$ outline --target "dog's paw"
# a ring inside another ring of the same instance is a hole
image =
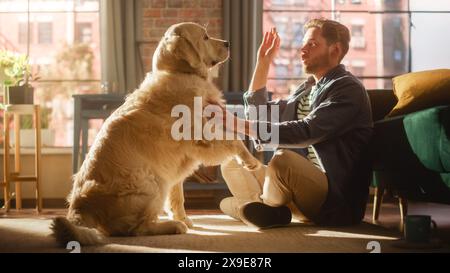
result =
[[[245,153],[234,157],[236,158],[235,159],[239,165],[243,166],[246,169],[250,171],[254,171],[257,170],[262,167],[263,164],[258,160],[256,158],[249,154],[245,154]]]
[[[194,226],[193,222],[190,218],[186,216],[184,219],[180,219],[180,222],[181,220],[184,224],[185,223],[188,228],[193,228]]]
[[[192,228],[194,227],[193,222],[188,216],[184,216],[182,217],[175,215],[173,215],[172,219],[176,221],[179,221],[185,223],[185,224],[188,228]]]
[[[243,167],[246,169],[250,171],[254,171],[257,170],[262,167],[262,163],[256,159],[251,159],[253,160],[247,160],[242,162]]]
[[[194,227],[193,222],[189,217],[185,216],[186,217],[174,217],[174,220],[177,221],[183,222],[188,228],[192,228]]]
[[[188,229],[187,225],[183,222],[179,221],[174,221],[174,234],[183,234],[187,233]]]

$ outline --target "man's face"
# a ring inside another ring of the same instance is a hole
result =
[[[308,29],[305,34],[303,42],[303,45],[300,49],[300,55],[303,66],[306,73],[313,74],[325,69],[329,68],[331,64],[331,52],[330,47],[324,37],[321,35],[322,31],[320,28],[313,27]]]

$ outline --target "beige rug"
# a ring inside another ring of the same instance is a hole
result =
[[[269,253],[281,252],[288,253],[309,252],[318,253],[316,252],[366,253],[372,251],[371,244],[379,244],[380,252],[405,252],[405,249],[400,249],[393,246],[393,242],[399,238],[400,234],[396,231],[365,223],[353,227],[339,228],[325,228],[298,223],[293,223],[286,227],[259,231],[227,216],[221,215],[197,215],[192,217],[195,227],[186,234],[182,235],[148,236],[144,237],[116,237],[110,238],[110,244],[92,247],[81,247],[81,252],[250,252],[254,253],[258,252]],[[0,252],[69,252],[69,250],[58,247],[50,235],[49,224],[51,220],[47,218],[1,218],[0,223]],[[448,253],[449,249],[442,248],[435,251]],[[407,252],[423,252],[423,250],[407,250]]]

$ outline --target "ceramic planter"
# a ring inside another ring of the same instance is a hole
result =
[[[23,85],[25,86],[6,86],[4,87],[5,91],[5,104],[32,104],[34,103],[34,99],[33,97],[34,93],[34,89],[32,86],[28,85]]]

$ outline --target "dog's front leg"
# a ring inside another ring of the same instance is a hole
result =
[[[249,151],[241,140],[211,140],[213,141],[198,142],[196,146],[196,152],[197,158],[201,160],[204,165],[209,166],[219,165],[223,163],[228,158],[234,156],[241,165],[249,170],[255,170],[261,167],[262,163],[257,160]]]
[[[187,217],[184,206],[184,199],[183,182],[180,182],[173,186],[170,191],[169,196],[169,203],[171,214],[172,219],[184,222],[189,228],[193,228],[193,222]]]
[[[263,164],[252,155],[244,144],[243,141],[235,140],[237,141],[233,141],[233,145],[236,152],[236,153],[235,157],[238,162],[239,163],[247,169],[250,170],[254,170],[259,169],[262,165]]]

